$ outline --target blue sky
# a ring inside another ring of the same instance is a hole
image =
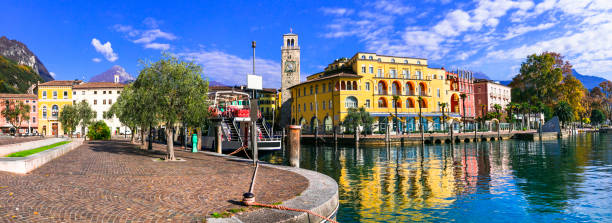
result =
[[[302,77],[321,71],[328,63],[339,57],[349,57],[360,51],[375,52],[380,54],[429,58],[433,67],[460,68],[483,72],[493,79],[503,80],[510,79],[517,73],[521,63],[528,54],[550,50],[563,53],[580,73],[612,79],[612,0],[478,1],[425,0],[421,1],[205,1],[198,2],[110,1],[9,1],[2,2],[3,8],[0,18],[0,34],[24,42],[59,80],[89,78],[115,65],[120,65],[135,77],[141,68],[139,59],[156,60],[165,51],[199,63],[203,66],[205,77],[228,84],[245,84],[246,74],[251,72],[251,54],[250,41],[257,40],[257,72],[264,77],[264,87],[280,87],[280,48],[282,44],[282,34],[288,33],[291,26],[300,39]]]

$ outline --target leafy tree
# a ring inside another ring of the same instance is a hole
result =
[[[579,117],[581,113],[585,112],[583,105],[583,99],[585,96],[585,89],[582,83],[577,79],[571,73],[566,75],[565,76],[562,84],[559,88],[560,94],[558,100],[565,101],[571,106],[574,113],[573,116],[575,117]]]
[[[374,120],[372,116],[362,107],[358,108],[350,108],[349,107],[347,116],[345,117],[343,123],[342,121],[342,126],[355,132],[358,132],[358,127],[363,126],[367,128],[365,129],[371,128],[371,126]]]
[[[76,128],[79,122],[79,118],[78,111],[76,107],[77,106],[69,105],[65,105],[60,113],[59,120],[65,133],[68,133],[71,138],[73,136],[72,135]]]
[[[202,92],[196,88],[208,85],[202,78],[202,68],[198,65],[192,62],[185,62],[165,53],[160,60],[156,62],[146,63],[138,78],[134,83],[137,97],[149,104],[140,107],[140,111],[147,111],[149,120],[139,120],[141,125],[146,121],[153,121],[158,120],[164,124],[167,141],[167,160],[176,160],[174,152],[173,140],[174,128],[177,122],[185,120],[187,115],[192,115],[191,113],[196,106],[190,106],[192,100],[202,101]],[[204,110],[198,112],[205,112]]]
[[[87,101],[84,100],[80,102],[75,106],[77,114],[77,120],[76,124],[81,126],[81,133],[85,135],[85,126],[87,126],[91,123],[94,118],[94,112],[90,106]]]
[[[88,127],[88,131],[87,135],[90,139],[95,140],[109,140],[110,138],[110,130],[108,126],[104,121],[100,120],[96,122],[95,122]]]
[[[1,114],[12,127],[16,130],[25,120],[29,120],[30,118],[29,114],[30,110],[30,106],[26,104],[21,101],[6,100],[4,103],[5,108],[1,112]]]
[[[147,112],[138,112],[140,108],[136,106],[140,103],[137,99],[136,94],[132,85],[127,85],[123,90],[121,94],[117,100],[105,114],[104,112],[104,118],[107,119],[113,118],[113,116],[117,117],[121,123],[129,128],[132,132],[131,137],[131,143],[136,143],[135,140],[134,134],[137,130],[137,126],[141,123],[139,121],[140,117],[151,113]]]
[[[191,93],[189,94],[192,98],[186,101],[186,115],[182,116],[183,118],[183,123],[185,123],[186,127],[192,128],[196,130],[197,138],[197,149],[201,148],[202,138],[202,132],[203,126],[207,123],[209,115],[208,112],[208,107],[209,105],[207,96],[208,92],[208,88],[209,84],[208,81],[196,81],[194,85],[190,87]]]
[[[612,81],[605,81],[601,83],[600,82],[599,86],[601,89],[601,91],[605,97],[604,96],[601,103],[602,105],[602,109],[601,109],[608,118],[612,118]]]
[[[591,112],[590,120],[591,122],[592,123],[596,125],[600,124],[604,122],[606,118],[605,119],[605,114],[600,110],[596,109]]]
[[[559,117],[559,119],[562,123],[564,128],[565,128],[566,122],[571,121],[573,118],[574,113],[571,106],[565,101],[560,101],[555,108],[555,115]]]

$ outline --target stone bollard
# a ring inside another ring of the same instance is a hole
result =
[[[217,125],[216,128],[216,133],[215,142],[216,152],[220,154],[222,154],[222,129],[221,125]]]
[[[301,130],[301,126],[297,125],[290,125],[289,128],[289,138],[288,143],[289,153],[289,160],[290,166],[296,167],[299,168],[300,156],[300,148]]]

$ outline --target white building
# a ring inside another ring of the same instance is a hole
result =
[[[95,82],[83,83],[73,86],[73,97],[74,103],[78,103],[82,101],[87,101],[94,112],[94,121],[103,120],[109,127],[112,135],[124,134],[127,128],[129,134],[129,129],[121,124],[118,118],[114,117],[111,119],[104,119],[103,114],[108,111],[113,103],[118,102],[116,101],[126,85],[118,82],[118,78],[116,74],[115,82]],[[80,132],[81,128],[80,125],[75,131]]]
[[[485,111],[494,111],[494,105],[497,104],[501,105],[502,110],[506,108],[507,104],[511,102],[511,88],[509,87],[493,81],[481,79],[477,79],[474,84],[475,94],[475,98],[476,112],[479,117],[483,115],[482,106],[485,105]]]

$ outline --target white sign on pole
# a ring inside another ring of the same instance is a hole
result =
[[[247,88],[250,89],[262,90],[262,76],[254,75],[250,75],[249,73],[247,81]]]

